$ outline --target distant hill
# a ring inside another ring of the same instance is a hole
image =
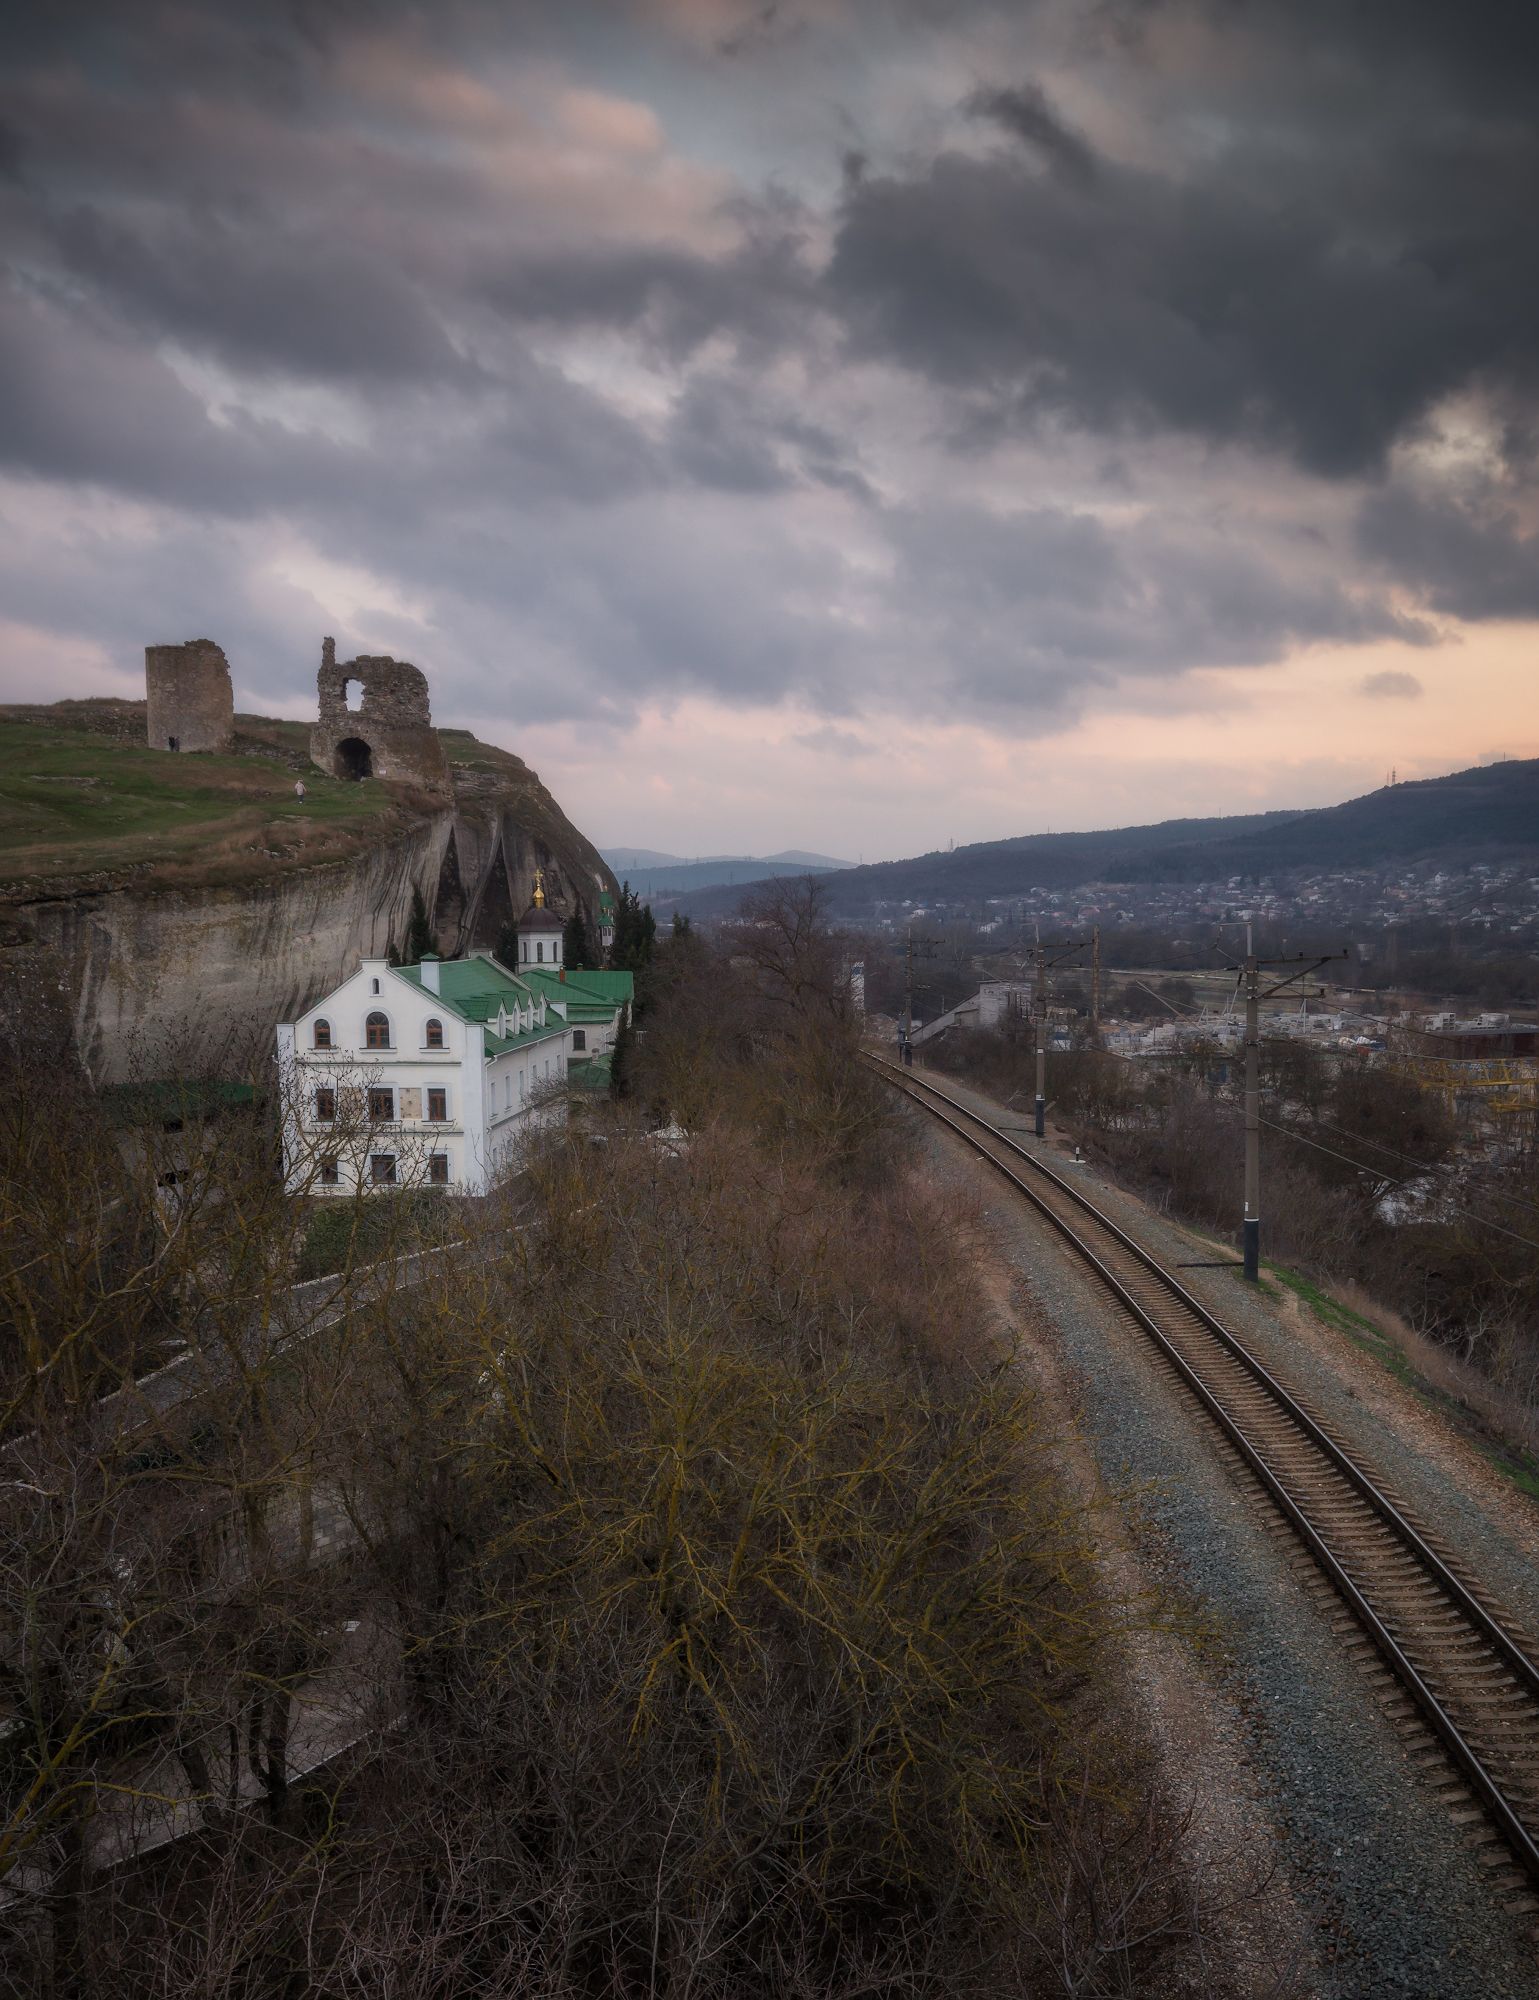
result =
[[[734,886],[750,881],[788,875],[843,870],[848,864],[836,858],[793,849],[762,857],[722,855],[687,858],[647,849],[619,847],[603,850],[604,858],[618,877],[624,878],[643,900],[661,897],[671,898],[716,885]]]
[[[1422,860],[1463,860],[1529,851],[1539,864],[1539,760],[1512,760],[1428,780],[1397,784],[1330,808],[1206,819],[1184,819],[1103,831],[1033,835],[971,845],[910,859],[827,872],[821,879],[837,910],[867,910],[878,902],[975,902],[1041,888],[1066,888],[1089,882],[1190,882]],[[703,915],[723,913],[734,905],[732,896],[708,890],[688,898],[684,907]]]

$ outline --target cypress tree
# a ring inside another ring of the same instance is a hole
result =
[[[411,909],[405,944],[404,958],[406,963],[418,963],[425,955],[436,951],[436,938],[429,920],[425,903],[420,887],[413,886]]]
[[[591,968],[595,962],[595,954],[588,930],[582,904],[575,903],[572,913],[566,920],[563,933],[563,962],[572,969]]]
[[[628,881],[622,887],[616,910],[614,943],[610,962],[618,969],[641,973],[651,964],[655,947],[656,925],[652,911],[629,886]]]

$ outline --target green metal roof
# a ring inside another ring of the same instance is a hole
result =
[[[573,1009],[594,1010],[612,1014],[615,1008],[631,1003],[634,995],[634,976],[630,971],[584,970],[568,972],[563,979],[561,968],[553,966],[525,967],[516,975],[486,954],[478,953],[463,959],[439,960],[437,998],[463,1019],[484,1022],[495,1018],[500,1007],[527,1004],[530,997],[565,1002]],[[399,975],[426,992],[419,963],[393,968]]]
[[[495,1020],[504,1007],[510,1012],[540,997],[527,982],[521,981],[488,957],[477,955],[468,959],[438,961],[438,988],[435,995],[422,979],[420,964],[395,967],[396,973],[441,1002],[446,1010],[468,1022],[482,1025],[487,1056],[515,1052],[564,1033],[566,1023],[548,1018],[546,1024],[505,1036],[485,1024]]]
[[[612,1013],[616,1007],[631,1003],[634,993],[634,975],[628,971],[594,971],[586,969],[568,971],[563,981],[560,968],[544,967],[528,967],[521,975],[529,986],[543,992],[548,999],[565,999],[591,1006],[600,1006]]]
[[[499,1007],[527,1004],[528,992],[517,979],[488,958],[475,957],[467,959],[439,960],[437,998],[463,1019],[480,1022],[496,1016]],[[398,974],[426,992],[432,992],[423,979],[420,963],[393,968]]]
[[[514,1034],[503,1036],[490,1027],[483,1028],[483,1037],[487,1056],[493,1056],[517,1051],[562,1035],[568,1025],[557,1018],[547,1021],[546,1025]]]
[[[598,1091],[608,1090],[611,1080],[611,1055],[606,1052],[603,1056],[571,1061],[567,1071],[567,1082],[574,1087]]]

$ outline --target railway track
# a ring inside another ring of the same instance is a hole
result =
[[[1417,1760],[1443,1770],[1440,1790],[1458,1818],[1470,1820],[1497,1887],[1517,1909],[1539,1910],[1539,1674],[1529,1641],[1518,1635],[1479,1586],[1457,1572],[1447,1551],[1392,1492],[1169,1271],[1060,1173],[931,1080],[868,1052],[865,1060],[987,1160],[1036,1208],[1086,1261],[1191,1392],[1336,1595],[1347,1643],[1365,1655],[1393,1718],[1426,1752]]]

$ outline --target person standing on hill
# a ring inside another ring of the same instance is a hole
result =
[[[301,805],[304,803],[306,795],[306,788],[302,779],[297,781],[294,788],[297,799]]]

